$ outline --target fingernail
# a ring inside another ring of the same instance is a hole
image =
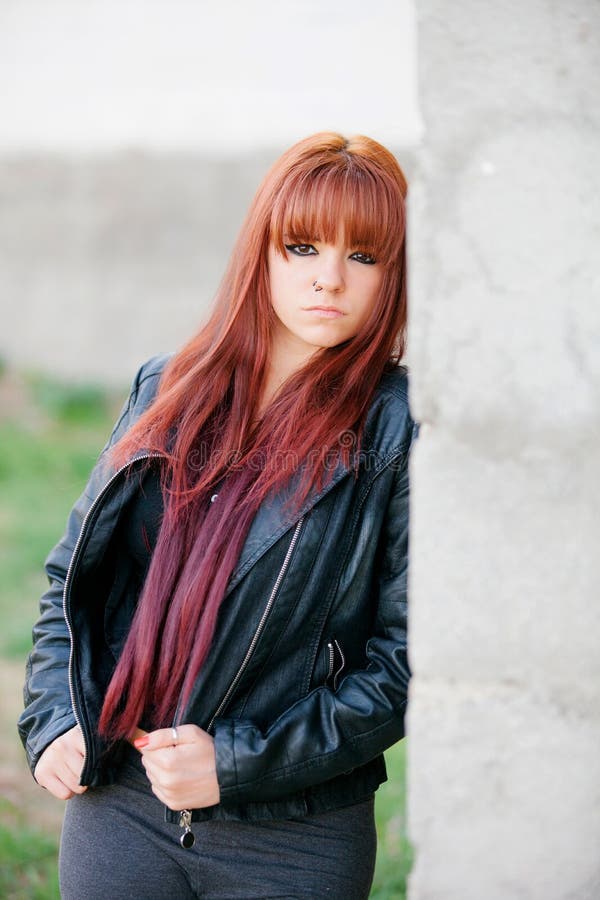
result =
[[[140,750],[147,746],[149,742],[149,736],[144,736],[137,739],[133,742],[136,749]]]

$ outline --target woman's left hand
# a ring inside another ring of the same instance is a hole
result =
[[[173,729],[169,728],[150,732],[134,741],[134,746],[141,752],[142,760],[154,794],[173,811],[213,806],[219,803],[220,793],[216,772],[214,740],[207,732],[192,724],[177,726],[177,742],[174,743]]]

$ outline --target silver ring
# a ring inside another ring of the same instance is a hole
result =
[[[171,729],[172,734],[173,746],[177,745],[178,741],[178,734],[177,729],[174,725]]]
[[[315,291],[315,292],[319,292],[323,290],[322,286],[318,284],[317,280],[315,280],[312,285]]]

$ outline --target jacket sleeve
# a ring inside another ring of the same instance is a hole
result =
[[[409,456],[408,452],[395,472],[394,488],[389,499],[384,527],[384,543],[377,585],[377,606],[374,627],[366,646],[367,664],[365,668],[348,674],[336,690],[323,686],[316,689],[289,708],[264,731],[247,720],[216,719],[214,731],[218,778],[223,803],[273,800],[332,778],[368,762],[404,736],[404,719],[410,671],[407,655],[407,594],[409,515]],[[419,426],[413,425],[412,438],[416,437]]]
[[[26,751],[28,762],[32,772],[45,748],[58,737],[76,724],[70,696],[69,677],[70,637],[63,609],[63,592],[69,566],[86,513],[107,479],[108,468],[106,454],[108,449],[123,435],[131,421],[132,412],[146,367],[142,366],[135,377],[129,396],[93,470],[83,493],[76,502],[68,518],[65,532],[59,543],[52,550],[44,563],[49,582],[49,588],[40,599],[40,615],[32,631],[33,647],[27,659],[24,692],[24,710],[18,721],[18,730]]]

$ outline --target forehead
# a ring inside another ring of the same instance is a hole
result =
[[[362,171],[337,169],[318,172],[304,178],[291,180],[282,186],[273,208],[270,226],[270,240],[283,251],[283,241],[320,241],[328,243],[344,242],[347,246],[360,247],[376,253],[384,263],[399,254],[403,239],[404,225],[404,210],[401,195],[394,197],[386,186],[371,175]]]

